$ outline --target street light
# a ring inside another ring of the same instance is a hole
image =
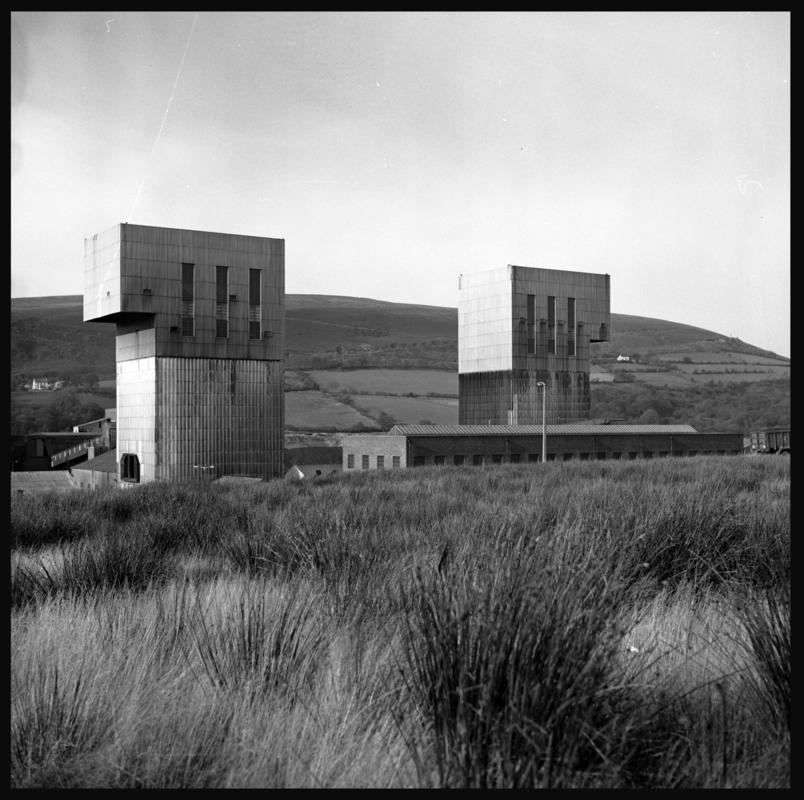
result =
[[[542,387],[543,402],[542,403],[542,463],[546,463],[546,427],[545,423],[546,419],[546,382],[539,381],[535,385]]]

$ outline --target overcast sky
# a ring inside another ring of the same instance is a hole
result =
[[[790,18],[788,12],[740,13],[530,13],[12,12],[11,297],[83,293],[83,239],[121,222],[285,238],[287,292],[343,295],[457,307],[457,275],[513,264],[611,274],[611,310],[695,325],[790,355]]]

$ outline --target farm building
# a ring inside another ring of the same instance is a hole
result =
[[[509,265],[505,268],[459,276],[459,421],[461,425],[518,425],[541,424],[544,416],[548,424],[577,422],[590,417],[590,343],[610,340],[610,286],[609,275]]]
[[[435,465],[478,466],[507,463],[535,463],[541,461],[543,441],[541,425],[396,425],[385,434],[355,434],[342,436],[344,471],[388,469]],[[742,453],[742,433],[699,433],[690,425],[576,424],[546,425],[546,461],[641,459],[703,455],[736,455]]]
[[[122,223],[85,241],[84,321],[116,323],[116,432],[120,485],[163,479],[215,478],[227,474],[271,479],[283,474],[284,414],[283,373],[284,289],[284,240],[259,237],[135,225]]]

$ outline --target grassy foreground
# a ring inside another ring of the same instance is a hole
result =
[[[131,491],[11,498],[11,782],[14,787],[784,787],[790,786],[790,573],[789,458],[698,458],[655,461],[433,469],[327,477],[314,484],[147,485]]]

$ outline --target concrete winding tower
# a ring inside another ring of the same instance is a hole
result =
[[[509,265],[505,268],[459,276],[459,424],[542,424],[542,397],[539,382],[547,384],[546,421],[550,425],[588,419],[590,415],[589,373],[590,369],[589,342],[609,341],[610,319],[610,275]]]
[[[284,326],[284,239],[280,239],[124,224],[85,240],[84,322],[115,322],[116,326],[117,445],[119,479],[124,483],[197,478],[208,480],[225,474],[269,478],[282,475],[284,438],[283,353]]]

